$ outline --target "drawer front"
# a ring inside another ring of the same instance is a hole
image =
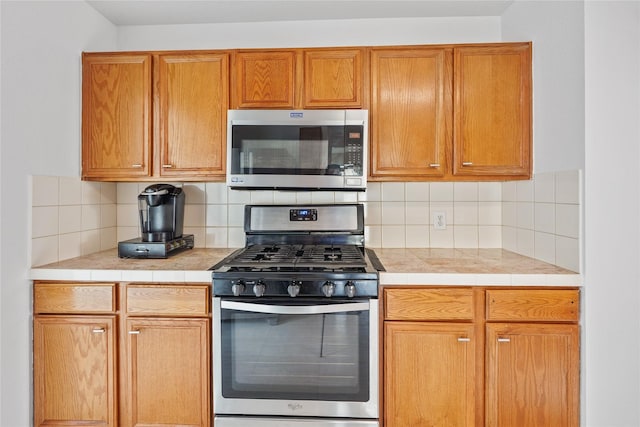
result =
[[[487,321],[564,321],[577,322],[579,318],[579,290],[486,290]]]
[[[50,283],[36,282],[34,285],[34,313],[44,313],[49,314],[62,313],[77,314],[98,313],[112,313],[116,311],[116,287],[115,283],[97,283],[93,284],[65,283]]]
[[[456,288],[444,289],[394,289],[384,289],[385,320],[424,320],[428,321],[443,320],[473,320],[474,315],[473,304],[473,289],[460,289]]]
[[[126,288],[126,310],[128,315],[154,315],[199,316],[208,316],[210,307],[209,300],[209,285],[187,285],[183,286],[175,285],[152,285],[148,284],[134,285],[129,284]]]

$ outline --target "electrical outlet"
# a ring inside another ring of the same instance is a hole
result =
[[[433,212],[432,216],[434,229],[438,230],[442,230],[446,229],[446,216],[445,212]]]

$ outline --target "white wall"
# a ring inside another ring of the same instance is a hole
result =
[[[585,98],[586,104],[585,125],[585,200],[586,242],[585,291],[586,339],[583,343],[586,369],[582,377],[586,384],[586,398],[583,403],[588,427],[631,427],[640,425],[640,284],[640,170],[638,166],[640,158],[640,3],[636,1],[628,2],[598,2],[586,1],[585,6]]]
[[[30,194],[29,176],[33,174],[69,176],[78,176],[80,169],[80,54],[82,50],[114,49],[116,45],[116,28],[84,2],[73,1],[59,2],[25,2],[1,1],[1,59],[2,67],[1,134],[1,232],[0,341],[0,398],[0,425],[14,427],[32,425],[31,396],[32,387],[31,346],[32,327],[30,282],[26,279],[29,266]]]

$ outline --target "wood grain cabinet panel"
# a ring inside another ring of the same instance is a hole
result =
[[[319,49],[303,51],[304,61],[304,87],[303,108],[361,108],[363,92],[363,65],[364,49]]]
[[[568,290],[536,289],[538,290],[490,290],[486,291],[487,299],[487,321],[532,321],[577,322],[579,318],[579,291],[574,289]]]
[[[475,376],[476,342],[473,325],[468,324],[401,322],[385,322],[384,332],[385,336],[384,343],[385,352],[384,425],[390,427],[425,426],[454,427],[475,427],[476,400],[475,396],[476,382]]]
[[[209,301],[209,287],[205,285],[185,285],[183,286],[177,285],[129,284],[126,289],[126,308],[127,314],[131,316],[138,315],[188,316],[196,316],[200,317],[208,315],[210,306]]]
[[[443,177],[448,168],[447,154],[450,150],[451,134],[451,83],[452,77],[451,60],[451,50],[443,48],[419,48],[375,48],[371,50],[371,109],[370,113],[371,133],[371,177],[404,180],[418,180],[422,178]]]
[[[84,284],[70,283],[49,283],[39,282],[34,288],[34,313],[44,313],[49,314],[66,313],[68,314],[111,313],[116,311],[116,285],[113,283],[88,283]]]
[[[206,427],[211,424],[210,353],[210,319],[187,319],[171,318],[167,319],[129,318],[126,322],[126,331],[127,337],[125,362],[127,371],[127,382],[125,398],[127,403],[124,418],[124,426],[145,426],[145,427],[174,425],[194,427]]]
[[[236,52],[234,57],[235,67],[235,108],[280,108],[291,109],[295,108],[296,51],[290,50],[279,50],[275,51],[242,51]]]
[[[453,288],[419,289],[384,289],[385,320],[394,320],[474,320],[474,301],[472,288]]]
[[[499,175],[530,178],[531,174],[532,115],[531,96],[531,43],[515,43],[506,45],[492,46],[470,46],[454,48],[454,68],[455,72],[454,93],[454,139],[453,174],[459,176]]]
[[[115,316],[71,316],[37,315],[34,318],[34,375],[34,425],[39,427],[44,426],[117,426],[116,337]]]
[[[509,426],[529,427],[550,426],[577,427],[579,423],[579,325],[547,324],[497,324],[487,324],[487,372],[486,427]]]
[[[229,64],[228,54],[222,53],[196,53],[158,55],[158,104],[159,129],[157,134],[159,157],[159,170],[156,174],[162,177],[221,177],[225,175],[227,112],[229,105]]]
[[[149,176],[151,172],[151,142],[152,56],[146,53],[108,54],[85,54],[83,55],[82,84],[82,177],[86,179],[109,177],[126,177],[133,178]]]

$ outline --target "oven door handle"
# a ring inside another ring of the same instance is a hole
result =
[[[371,305],[367,302],[350,303],[323,305],[295,306],[269,305],[230,301],[221,301],[220,307],[224,309],[228,309],[251,312],[273,314],[287,314],[296,315],[315,314],[338,313],[358,311],[368,311]]]

